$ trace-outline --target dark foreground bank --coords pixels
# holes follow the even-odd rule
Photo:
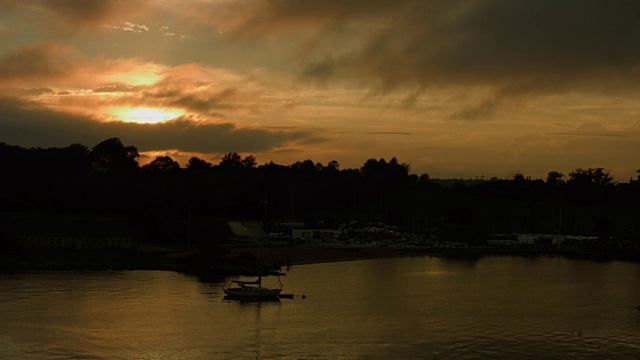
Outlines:
[[[191,274],[205,280],[221,280],[227,276],[242,275],[256,275],[260,272],[265,273],[274,273],[288,266],[303,264],[368,259],[389,257],[428,256],[475,258],[486,256],[561,256],[570,258],[603,261],[619,260],[640,262],[640,249],[632,248],[586,247],[541,248],[531,247],[474,247],[458,248],[335,246],[324,245],[276,246],[272,249],[256,247],[234,247],[222,252],[171,250],[46,250],[6,253],[0,254],[0,273],[17,273],[31,271],[63,271],[86,270],[90,271],[113,270],[159,270],[176,271]]]

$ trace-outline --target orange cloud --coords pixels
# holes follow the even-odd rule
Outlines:
[[[87,88],[120,81],[133,85],[153,83],[160,78],[159,74],[164,68],[157,64],[145,62],[135,59],[114,59],[92,58],[72,47],[52,42],[43,42],[37,44],[24,46],[0,56],[0,81],[6,86],[18,86],[22,87],[47,85],[47,86]]]
[[[32,102],[26,102],[19,99],[0,97],[0,112],[4,115],[0,127],[0,133],[13,144],[24,146],[64,146],[79,142],[89,146],[110,137],[119,136],[124,142],[134,144],[142,151],[163,151],[167,149],[179,149],[184,152],[205,153],[223,153],[231,151],[253,153],[298,144],[316,143],[326,141],[325,137],[316,131],[297,129],[271,129],[256,127],[239,127],[231,123],[203,123],[184,117],[163,123],[151,124],[141,124],[121,122],[99,122],[85,116],[47,109]]]

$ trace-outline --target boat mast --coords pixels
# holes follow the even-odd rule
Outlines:
[[[264,235],[267,240],[267,246],[268,246],[272,261],[272,266],[275,266],[275,260],[270,243],[270,240],[268,235],[267,222],[267,190],[265,186],[264,195],[264,201],[263,199],[264,207],[264,225],[263,223]],[[277,277],[281,288],[282,288],[282,283],[278,273]],[[260,261],[260,266],[262,265],[262,261]]]

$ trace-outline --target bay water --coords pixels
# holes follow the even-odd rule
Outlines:
[[[627,359],[640,358],[640,264],[625,262],[593,262],[551,257],[487,257],[471,260],[430,257],[426,256],[351,261],[293,266],[281,279],[285,293],[295,294],[293,299],[253,302],[226,299],[222,290],[223,283],[202,282],[189,275],[164,271],[51,272],[0,276],[0,359],[464,359],[582,359],[586,358]],[[268,277],[265,285],[277,285],[278,278]]]

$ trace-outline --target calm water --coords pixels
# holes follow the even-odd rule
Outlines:
[[[171,272],[150,271],[43,273],[0,277],[0,359],[257,359],[434,359],[508,359],[525,357],[540,359],[631,359],[640,357],[640,266],[634,263],[573,261],[553,258],[492,257],[471,261],[423,257],[330,263],[296,266],[282,279],[286,292],[296,294],[296,298],[270,302],[243,303],[224,299],[220,284],[203,283],[191,277]]]

